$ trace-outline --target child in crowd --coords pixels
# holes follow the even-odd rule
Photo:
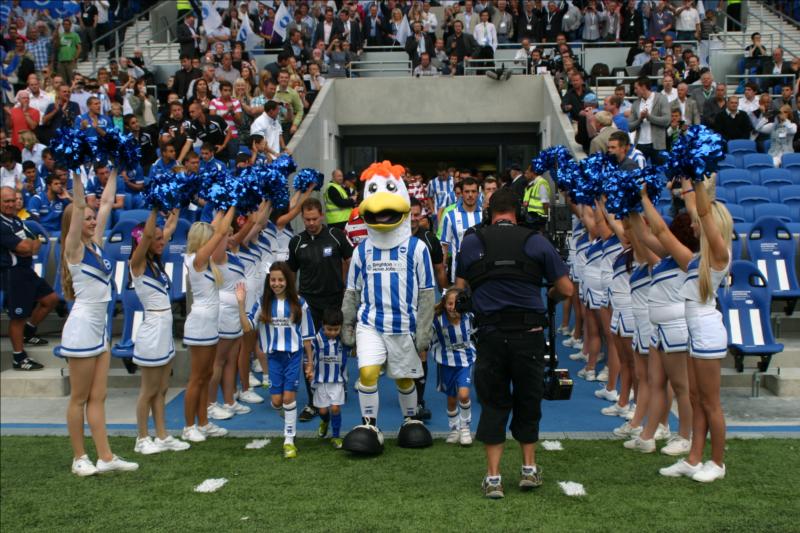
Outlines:
[[[112,102],[111,107],[111,113],[112,123],[115,128],[120,132],[124,132],[124,125],[123,112],[122,105],[118,102]]]
[[[302,351],[305,351],[307,360],[313,360],[312,343],[315,332],[310,310],[304,300],[297,295],[294,273],[285,262],[277,262],[270,265],[268,285],[264,289],[263,298],[255,304],[249,314],[245,312],[246,287],[243,282],[237,285],[236,294],[239,305],[240,321],[245,332],[258,328],[261,347],[268,357],[268,366],[272,407],[276,410],[283,409],[284,419],[284,458],[294,458],[298,455],[294,441],[297,418],[296,392],[299,384]]]
[[[470,337],[473,328],[471,314],[459,312],[456,308],[456,301],[462,290],[451,286],[435,308],[435,317],[433,323],[434,333],[430,350],[438,366],[437,389],[447,395],[447,410],[450,432],[445,442],[453,444],[458,443],[464,446],[472,445],[472,438],[470,430],[471,416],[471,405],[470,394],[472,367],[475,361],[476,351]]]
[[[342,440],[340,436],[341,424],[341,407],[345,402],[346,364],[350,349],[342,344],[340,336],[343,322],[343,315],[341,309],[331,308],[324,311],[322,319],[322,331],[318,332],[313,341],[313,358],[306,361],[305,372],[307,378],[311,381],[314,392],[314,404],[319,410],[321,420],[318,433],[320,438],[326,438],[330,423],[332,431],[331,445],[336,449],[342,449]]]

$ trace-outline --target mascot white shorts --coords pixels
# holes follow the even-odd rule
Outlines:
[[[424,375],[422,364],[416,349],[413,338],[410,334],[402,335],[385,335],[370,327],[359,323],[356,328],[356,345],[358,349],[358,360],[359,368],[370,366],[382,366],[385,362],[387,376],[393,379],[401,379],[405,378],[418,379]]]

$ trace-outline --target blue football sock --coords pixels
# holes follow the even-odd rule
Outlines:
[[[332,428],[332,434],[333,438],[339,438],[341,429],[342,421],[341,413],[337,414],[331,414]]]

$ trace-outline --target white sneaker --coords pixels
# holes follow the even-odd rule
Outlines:
[[[725,464],[721,467],[713,461],[710,460],[703,464],[702,469],[691,476],[693,480],[700,482],[707,483],[712,482],[718,479],[724,479],[726,472]]]
[[[596,375],[595,370],[590,370],[585,367],[577,372],[577,376],[586,380],[587,381],[596,381]]]
[[[229,419],[233,417],[234,413],[221,405],[217,403],[211,403],[208,408],[208,417],[212,419],[220,420],[224,420]]]
[[[169,435],[164,439],[155,438],[154,441],[157,445],[162,446],[164,449],[172,451],[183,451],[188,449],[192,446],[187,442],[177,439],[170,435]]]
[[[578,340],[573,337],[570,336],[562,341],[562,345],[566,347],[574,347],[574,343],[578,341]]]
[[[645,440],[638,437],[632,439],[627,441],[622,445],[627,449],[639,451],[643,453],[653,453],[656,447],[654,439]]]
[[[258,404],[263,403],[264,399],[253,390],[247,390],[240,393],[239,398],[241,401],[252,404]]]
[[[629,405],[624,406],[620,406],[617,402],[611,405],[601,409],[601,414],[608,416],[622,416],[627,413],[630,409]]]
[[[250,408],[241,404],[234,400],[233,404],[223,404],[223,408],[235,414],[246,414],[251,412]]]
[[[643,430],[642,426],[635,427],[631,425],[628,420],[619,427],[613,430],[613,435],[624,438],[634,438],[639,436]]]
[[[88,457],[87,455],[84,455],[79,458],[74,459],[71,467],[71,472],[76,475],[83,477],[94,475],[98,473],[98,470]]]
[[[254,359],[251,365],[251,371],[257,373],[262,373],[263,369],[258,359]]]
[[[575,339],[572,344],[572,348],[579,350],[582,350],[584,345],[582,339]]]
[[[655,440],[669,440],[671,436],[671,432],[669,426],[663,424],[659,424],[656,431],[654,435]]]
[[[691,465],[683,459],[681,459],[671,466],[659,469],[659,473],[663,476],[668,477],[680,477],[682,476],[691,477],[702,470],[704,464],[700,463],[693,466]]]
[[[262,385],[262,382],[251,372],[249,375],[249,386],[252,387],[258,387]]]
[[[608,367],[604,367],[597,375],[597,381],[606,382],[608,382],[609,374]]]
[[[134,452],[139,453],[143,455],[148,455],[160,453],[167,449],[159,443],[155,442],[150,436],[142,438],[137,438],[135,443]]]
[[[578,361],[587,361],[589,356],[581,351],[579,351],[569,355],[569,359],[571,360]]]
[[[460,432],[458,428],[452,428],[448,435],[446,439],[446,443],[450,444],[454,444],[459,443],[460,439]]]
[[[126,461],[119,457],[114,455],[111,460],[107,462],[100,459],[98,459],[96,467],[97,467],[97,473],[106,473],[114,471],[135,471],[140,467],[137,463]]]
[[[600,362],[601,362],[606,359],[605,354],[606,353],[601,352],[598,355],[597,361]]]
[[[609,390],[605,387],[597,389],[593,394],[598,398],[606,400],[610,402],[617,402],[619,399],[619,393],[615,390]]]
[[[459,442],[461,446],[470,446],[473,442],[469,427],[461,427],[459,431]]]
[[[567,326],[562,326],[557,329],[557,334],[570,336],[572,332],[570,328]]]
[[[689,453],[691,446],[691,441],[678,435],[669,440],[669,441],[665,446],[661,448],[661,453],[672,456],[684,455]]]
[[[217,425],[211,422],[210,422],[205,426],[198,426],[198,431],[206,437],[222,437],[228,435],[228,430]]]
[[[193,425],[188,427],[184,427],[182,433],[182,439],[186,441],[195,442],[203,442],[207,439],[205,436],[196,425]]]
[[[636,407],[635,403],[629,401],[628,405],[629,409],[624,413],[620,416],[626,420],[628,420],[628,421],[632,420],[635,414]]]

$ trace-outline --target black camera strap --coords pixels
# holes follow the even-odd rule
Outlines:
[[[555,376],[555,371],[558,365],[558,360],[556,352],[556,329],[555,325],[556,319],[556,301],[548,295],[547,298],[547,321],[548,337],[549,359],[549,364],[546,373],[551,376]]]

